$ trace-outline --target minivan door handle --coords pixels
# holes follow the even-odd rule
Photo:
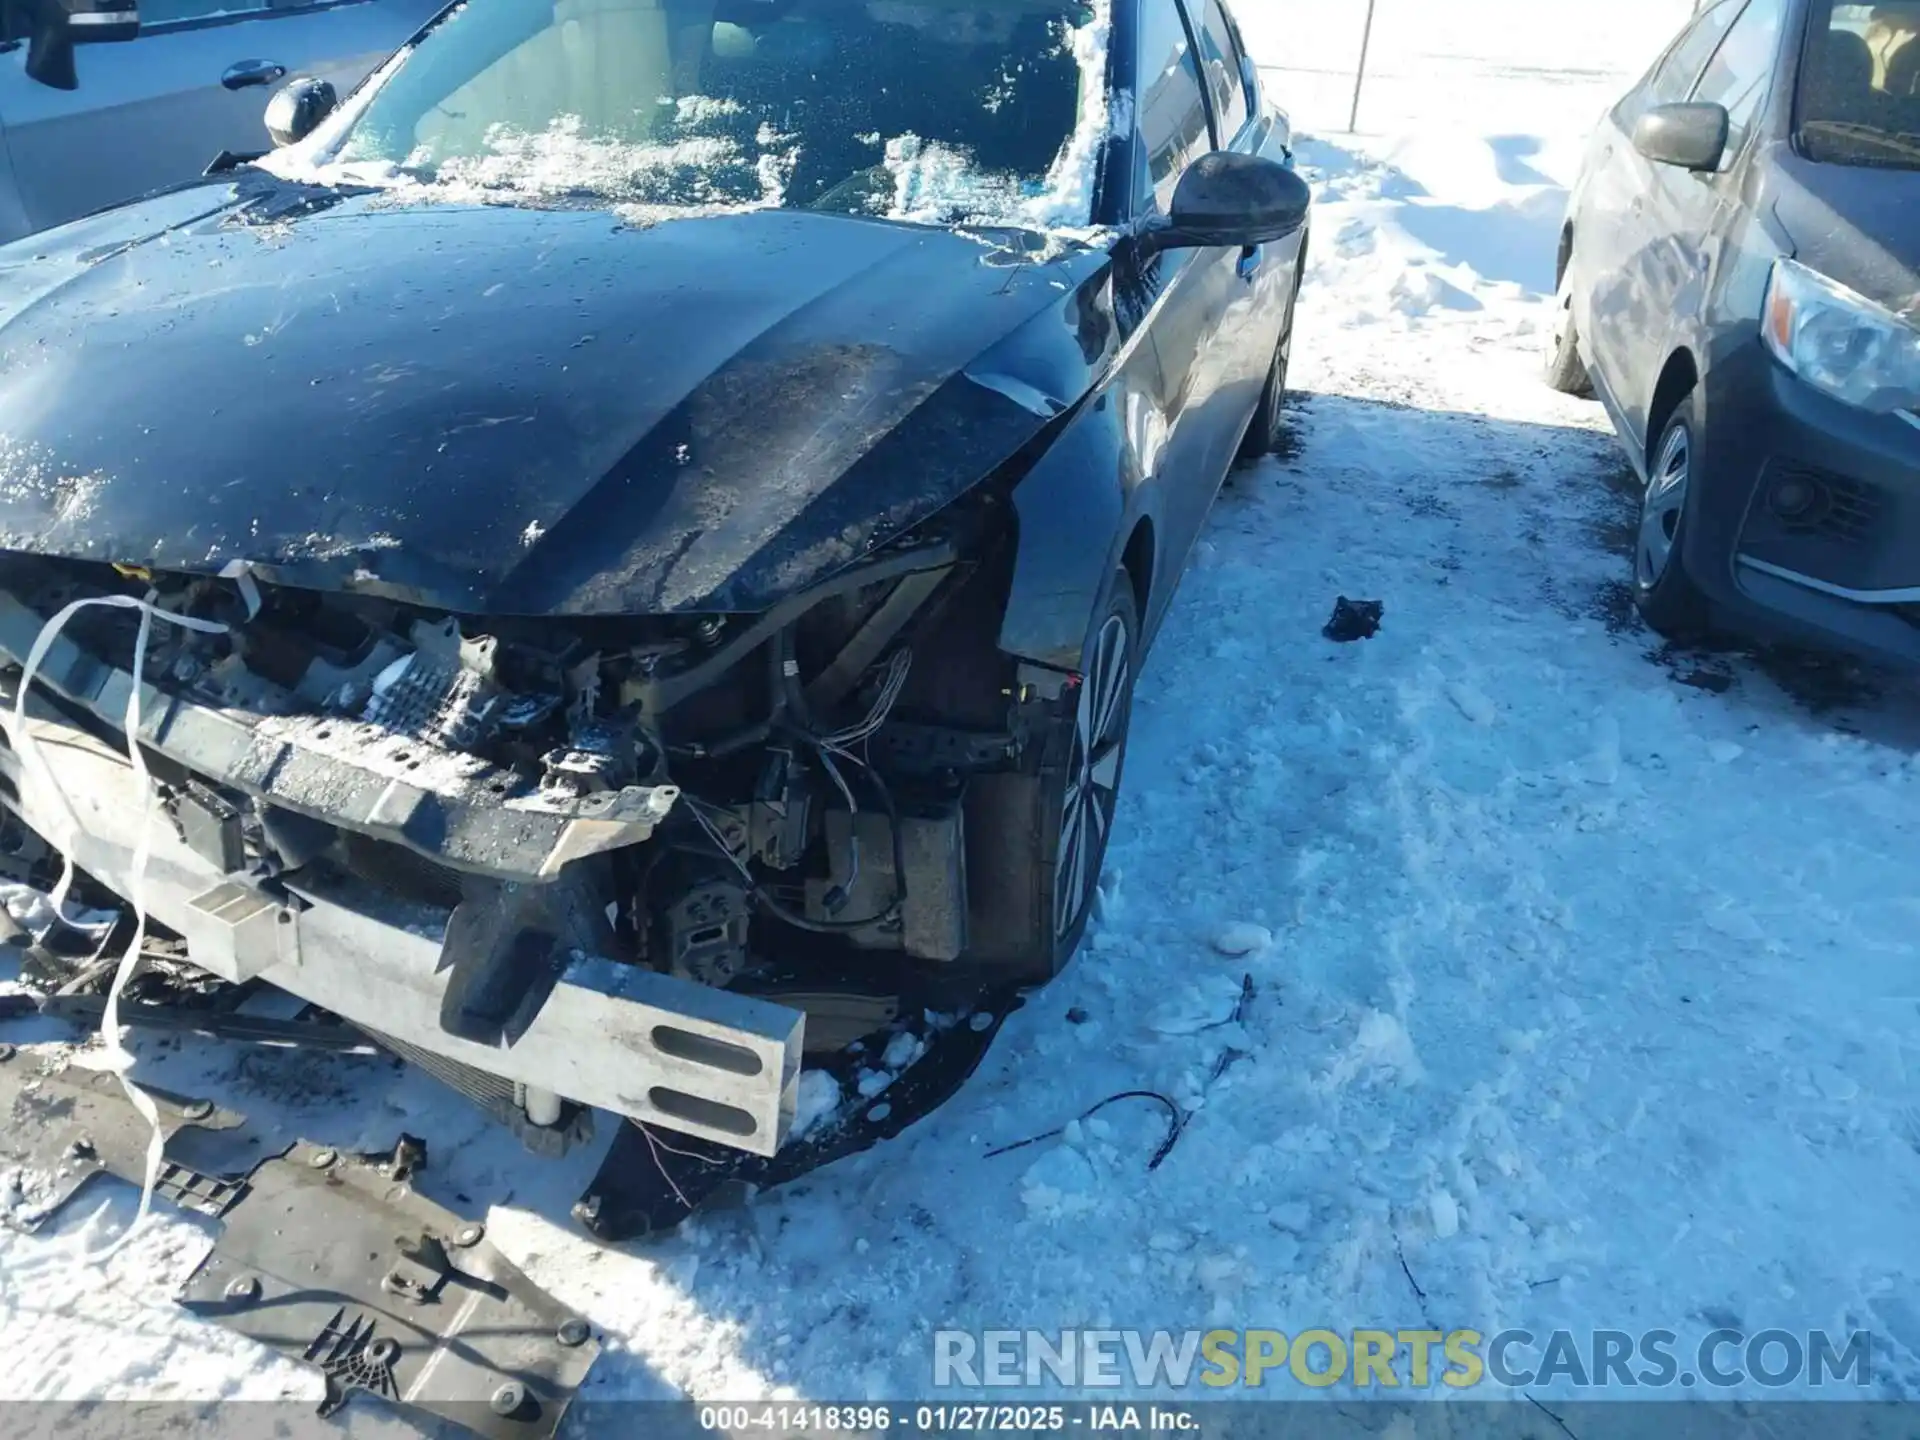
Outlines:
[[[273,62],[261,60],[243,60],[229,67],[222,75],[221,82],[225,88],[236,91],[246,88],[273,84],[287,75],[287,67]]]

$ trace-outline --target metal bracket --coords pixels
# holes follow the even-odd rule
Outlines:
[[[676,1141],[674,1150],[664,1153],[639,1121],[623,1124],[594,1179],[573,1207],[573,1218],[585,1231],[604,1242],[618,1243],[671,1229],[729,1187],[779,1185],[894,1137],[948,1101],[981,1064],[1004,1022],[1024,1003],[1016,990],[996,988],[985,993],[970,1020],[923,1036],[927,1052],[874,1100],[821,1130],[789,1144],[774,1156],[744,1155],[701,1140]],[[843,1053],[825,1066],[846,1094],[856,1090],[860,1058]],[[902,1004],[902,1011],[925,1010],[922,1006]]]
[[[251,1172],[248,1202],[232,1209],[212,1252],[188,1280],[179,1298],[186,1309],[321,1370],[328,1385],[321,1413],[332,1414],[358,1391],[454,1422],[489,1440],[547,1440],[600,1350],[586,1322],[537,1287],[485,1239],[482,1226],[464,1221],[384,1172],[303,1141]]]
[[[417,1194],[404,1177],[425,1155],[420,1143],[404,1136],[395,1152],[376,1163],[304,1142],[240,1175],[209,1175],[168,1158],[155,1191],[175,1204],[223,1222],[219,1239],[179,1293],[185,1309],[319,1369],[327,1382],[321,1415],[332,1414],[359,1392],[459,1425],[489,1440],[549,1440],[600,1351],[589,1324],[535,1285],[486,1240],[483,1229]],[[19,1203],[3,1218],[18,1228],[34,1229],[61,1208],[92,1176],[105,1172],[137,1184],[144,1174],[149,1131],[111,1073],[68,1070],[45,1075],[12,1046],[0,1045],[0,1157],[20,1167]],[[168,1140],[184,1129],[236,1130],[244,1117],[143,1085],[156,1102]]]

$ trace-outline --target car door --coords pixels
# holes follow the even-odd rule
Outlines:
[[[1139,278],[1150,305],[1146,328],[1156,356],[1159,392],[1152,398],[1156,413],[1144,420],[1156,430],[1154,471],[1163,573],[1177,573],[1197,533],[1225,465],[1217,462],[1225,441],[1221,413],[1213,403],[1228,367],[1215,347],[1226,314],[1244,286],[1238,249],[1179,249],[1163,252],[1148,263]],[[1198,47],[1179,0],[1139,0],[1136,67],[1139,92],[1139,135],[1144,165],[1136,168],[1135,205],[1138,215],[1169,214],[1175,189],[1187,165],[1216,146]]]
[[[1675,327],[1702,311],[1718,263],[1732,213],[1740,206],[1743,170],[1754,125],[1776,73],[1787,0],[1748,0],[1686,98],[1719,104],[1729,110],[1729,141],[1719,170],[1699,173],[1643,160],[1649,179],[1638,223],[1642,239],[1629,263],[1628,283],[1643,297],[1650,320],[1629,356],[1628,382],[1619,397],[1644,440],[1655,386],[1673,346]]]
[[[1213,372],[1205,376],[1210,424],[1219,427],[1214,460],[1221,477],[1233,461],[1271,372],[1305,237],[1303,230],[1281,241],[1239,252],[1237,262],[1238,285],[1229,288],[1213,344],[1200,361]],[[1286,135],[1262,109],[1237,32],[1220,0],[1185,0],[1189,19],[1194,25],[1220,148],[1290,163]]]
[[[1625,392],[1635,390],[1634,377],[1647,330],[1658,325],[1648,297],[1633,281],[1637,256],[1648,242],[1645,221],[1646,199],[1653,183],[1652,166],[1633,146],[1632,133],[1640,115],[1653,106],[1684,100],[1747,0],[1717,0],[1697,13],[1646,77],[1609,114],[1590,146],[1574,220],[1571,283],[1574,320],[1585,343],[1590,373],[1601,396],[1619,421],[1626,418]]]
[[[332,81],[343,95],[437,10],[442,0],[351,0],[347,3],[282,7],[249,0],[144,0],[142,33],[132,42],[82,47],[77,54],[78,88],[55,90],[25,76],[23,52],[0,56],[0,117],[27,227],[37,230],[199,175],[220,152],[257,153],[271,147],[263,122],[265,105],[280,81],[293,74],[312,74]]]

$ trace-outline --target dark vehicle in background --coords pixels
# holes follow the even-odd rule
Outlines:
[[[131,0],[3,0],[0,11],[0,240],[9,240],[198,176],[224,154],[258,154],[271,146],[263,115],[276,86],[292,75],[323,81],[343,96],[438,12],[445,0],[324,0],[320,3],[284,3],[280,0],[147,0],[136,9]]]
[[[1277,440],[1310,194],[1220,0],[469,0],[333,112],[319,86],[286,91],[290,145],[269,159],[0,250],[0,639],[24,713],[0,757],[5,804],[117,895],[137,891],[198,971],[293,992],[434,1069],[544,1145],[591,1107],[764,1157],[788,1140],[802,1065],[831,1066],[861,1037],[923,1022],[930,995],[1009,994],[1055,975],[1082,940],[1115,812],[1134,678],[1228,467]],[[141,817],[158,802],[151,861],[137,880]],[[140,693],[140,767],[127,757],[129,693]]]
[[[1920,662],[1920,3],[1855,4],[1824,0],[1720,0],[1702,9],[1595,136],[1560,240],[1560,320],[1548,366],[1551,384],[1604,402],[1645,485],[1633,577],[1641,612],[1659,632],[1684,637],[1719,622],[1769,637],[1817,640],[1898,663]]]

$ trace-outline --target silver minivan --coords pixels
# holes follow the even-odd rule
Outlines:
[[[0,58],[0,243],[202,174],[221,154],[253,155],[271,148],[263,117],[268,98],[289,78],[304,75],[326,80],[343,97],[444,5],[443,0],[138,0],[137,12],[131,0],[0,0],[5,18]]]

